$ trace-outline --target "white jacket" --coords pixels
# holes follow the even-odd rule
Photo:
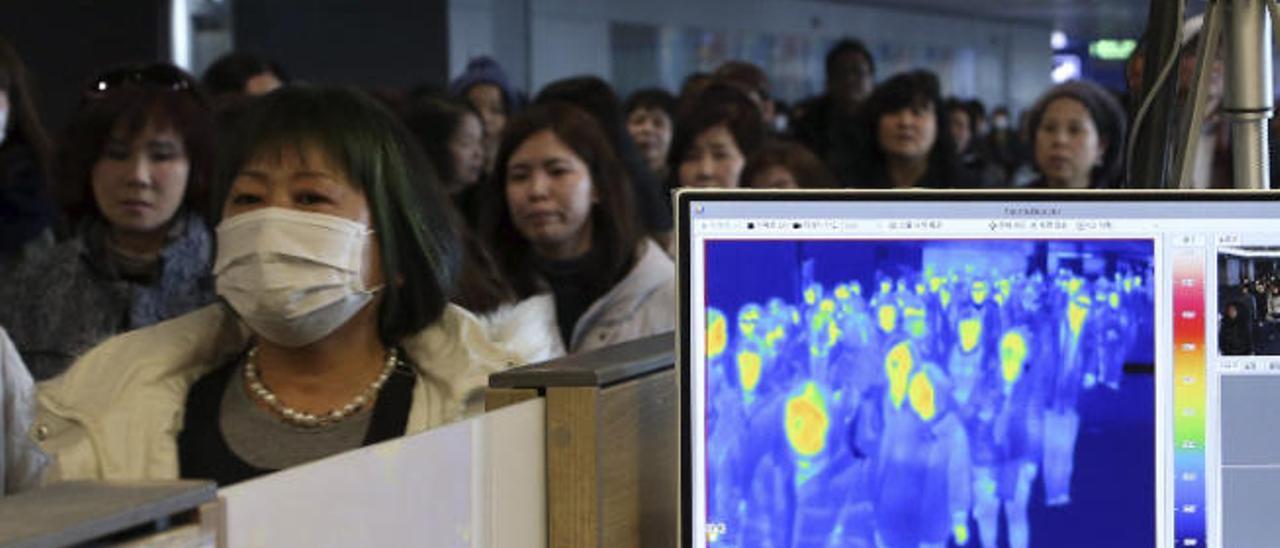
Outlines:
[[[74,479],[134,480],[178,478],[177,445],[188,389],[197,379],[221,365],[247,345],[249,333],[238,319],[219,303],[165,322],[109,339],[80,358],[66,373],[39,385],[38,413],[30,434],[54,460],[43,477],[46,482]],[[420,380],[415,385],[406,432],[415,433],[453,421],[479,411],[479,402],[489,374],[519,365],[556,357],[554,323],[546,321],[547,309],[555,310],[550,299],[528,299],[503,312],[500,321],[485,322],[452,304],[434,324],[400,344],[416,365]],[[508,338],[495,342],[495,336]]]
[[[637,262],[623,279],[601,297],[591,304],[575,324],[569,347],[574,354],[673,330],[675,326],[676,303],[675,284],[675,267],[671,260],[655,242],[646,238],[642,243]]]
[[[32,378],[14,346],[3,329],[0,329],[0,496],[15,493],[35,485],[47,459],[27,436],[27,428],[31,423],[35,402],[35,390]]]

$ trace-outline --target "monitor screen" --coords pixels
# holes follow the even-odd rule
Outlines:
[[[1223,486],[1280,483],[1280,435],[1263,435],[1280,424],[1280,365],[1252,358],[1280,354],[1280,224],[1280,203],[1262,194],[978,192],[703,192],[679,194],[682,402],[682,537],[685,546],[1216,546],[1252,538],[1276,520],[1249,521],[1250,508],[1274,508],[1280,495]],[[1270,426],[1258,426],[1258,415],[1274,412]]]

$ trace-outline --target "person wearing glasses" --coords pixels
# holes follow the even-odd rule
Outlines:
[[[5,326],[35,379],[44,380],[61,373],[79,354],[111,335],[151,325],[206,305],[215,298],[208,275],[212,262],[212,236],[202,214],[214,156],[213,123],[205,100],[191,76],[168,64],[126,67],[108,72],[93,80],[56,151],[57,195],[73,231],[72,236],[36,259],[15,266],[0,283],[0,324]]]
[[[63,375],[41,386],[33,431],[43,450],[54,458],[44,480],[202,478],[229,485],[320,458],[441,425],[473,413],[489,373],[545,356],[491,337],[490,326],[449,301],[463,255],[446,195],[413,137],[391,112],[360,92],[342,88],[289,86],[258,99],[246,109],[234,139],[225,143],[210,199],[217,207],[217,251],[213,271],[220,302],[160,324],[112,338],[86,354]],[[527,337],[544,342],[545,333]]]

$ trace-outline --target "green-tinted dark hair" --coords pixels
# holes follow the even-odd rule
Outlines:
[[[374,230],[380,243],[383,271],[388,281],[379,313],[378,333],[385,344],[392,345],[438,320],[448,302],[461,261],[461,248],[454,217],[434,172],[412,136],[391,112],[359,91],[347,88],[286,86],[252,102],[241,115],[222,151],[211,195],[214,206],[211,218],[218,222],[232,182],[245,165],[264,154],[277,154],[316,145],[359,187],[368,201]]]

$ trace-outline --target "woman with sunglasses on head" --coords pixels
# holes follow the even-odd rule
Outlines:
[[[625,170],[598,124],[586,112],[560,101],[533,107],[512,119],[504,135],[489,185],[493,199],[482,223],[482,231],[503,271],[521,298],[549,292],[555,303],[555,318],[564,347],[572,354],[674,329],[674,266],[654,241],[644,237],[631,202],[632,196]]]
[[[493,342],[479,319],[448,301],[462,256],[448,202],[413,137],[389,111],[358,91],[336,88],[285,87],[258,100],[244,114],[235,139],[226,143],[211,198],[218,205],[216,287],[224,301],[161,324],[111,339],[86,355],[65,374],[41,387],[35,432],[44,432],[43,448],[56,459],[50,479],[206,478],[226,485],[359,447],[430,428],[464,417],[491,372],[546,356],[527,354]]]
[[[0,272],[21,261],[30,258],[52,246],[56,212],[47,186],[50,146],[48,137],[35,109],[26,67],[12,46],[0,36]]]
[[[61,373],[76,356],[111,335],[160,322],[208,304],[215,297],[208,276],[212,255],[212,236],[202,215],[214,154],[213,125],[207,103],[191,77],[170,64],[127,67],[106,73],[93,81],[57,149],[58,196],[73,231],[72,236],[36,260],[17,266],[0,285],[0,324],[5,325],[35,378],[43,380]]]

